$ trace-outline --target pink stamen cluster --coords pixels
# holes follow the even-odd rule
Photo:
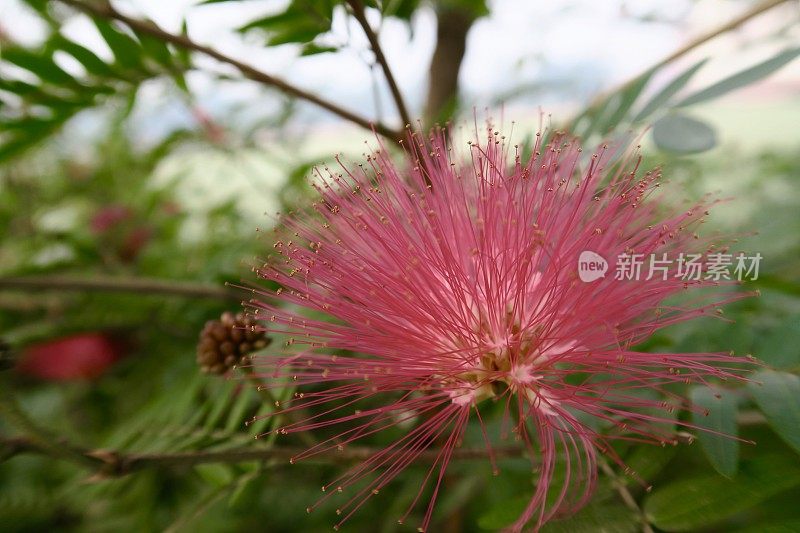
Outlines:
[[[720,283],[702,280],[687,282],[675,276],[674,266],[665,279],[615,280],[613,274],[587,284],[577,276],[578,255],[587,249],[611,260],[623,253],[695,252],[716,246],[695,233],[708,208],[702,204],[664,215],[669,206],[652,193],[659,185],[659,172],[639,173],[636,152],[623,153],[604,147],[589,156],[575,142],[559,136],[545,147],[538,136],[529,160],[489,126],[485,139],[470,142],[466,157],[449,146],[445,132],[437,130],[427,138],[412,135],[406,145],[406,166],[396,166],[384,148],[374,151],[356,170],[318,171],[316,213],[289,216],[284,225],[289,237],[276,240],[274,255],[256,272],[281,288],[258,291],[263,298],[251,300],[252,310],[272,333],[286,333],[291,353],[254,362],[272,388],[297,387],[297,392],[274,413],[292,421],[275,430],[283,435],[313,430],[320,442],[294,458],[293,462],[388,431],[397,431],[396,440],[324,487],[323,500],[347,490],[351,497],[337,509],[341,523],[428,449],[436,453],[420,491],[402,522],[426,492],[429,502],[418,530],[426,530],[449,463],[471,419],[481,427],[489,460],[498,471],[492,447],[501,436],[487,432],[486,415],[493,410],[527,450],[539,478],[530,502],[512,528],[519,531],[528,523],[538,528],[554,515],[587,503],[595,484],[599,452],[622,464],[607,442],[612,439],[675,444],[673,411],[687,406],[667,385],[678,383],[706,383],[707,378],[740,378],[739,359],[723,353],[642,353],[631,349],[659,328],[708,313],[719,304],[743,295],[729,292],[726,297],[699,289]],[[665,304],[665,298],[689,292],[675,303]],[[598,424],[587,425],[584,417],[593,417]]]

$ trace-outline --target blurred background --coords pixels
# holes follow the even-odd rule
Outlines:
[[[734,249],[763,254],[759,277],[740,288],[762,294],[727,307],[722,319],[709,317],[665,330],[640,348],[652,351],[732,351],[761,358],[760,385],[726,385],[682,391],[711,412],[696,423],[759,445],[702,433],[694,444],[663,448],[620,444],[619,454],[655,488],[649,492],[616,468],[604,468],[596,498],[579,514],[547,524],[546,531],[800,531],[800,222],[800,4],[795,0],[562,0],[536,3],[523,0],[280,0],[125,0],[0,0],[0,529],[7,531],[328,531],[337,520],[331,505],[307,515],[322,486],[348,465],[348,458],[289,466],[287,458],[303,441],[252,438],[271,427],[268,419],[247,428],[243,421],[272,409],[242,373],[225,360],[197,362],[197,348],[225,311],[238,313],[243,293],[225,285],[252,281],[251,266],[268,251],[275,214],[308,205],[310,170],[340,154],[354,162],[378,137],[391,147],[409,122],[427,128],[434,123],[470,124],[490,113],[522,146],[529,146],[540,123],[577,134],[589,145],[641,135],[646,168],[661,165],[675,201],[712,192],[729,199],[708,220],[713,229],[741,236]],[[493,531],[511,523],[529,498],[533,481],[526,461],[507,459],[494,479],[487,461],[454,461],[434,516],[433,531]],[[347,523],[350,531],[412,531],[396,521],[417,493],[425,467],[411,468]]]

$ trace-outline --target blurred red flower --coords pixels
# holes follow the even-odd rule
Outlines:
[[[18,371],[26,375],[45,380],[60,381],[97,378],[125,354],[126,350],[123,342],[109,334],[94,332],[89,332],[71,335],[34,344],[24,349],[17,367]]]
[[[98,210],[93,216],[90,221],[90,227],[93,233],[98,234],[102,234],[110,230],[116,225],[123,221],[127,220],[133,217],[133,211],[126,206],[117,204],[110,204]]]
[[[141,224],[137,219],[136,213],[130,207],[119,204],[109,204],[99,209],[91,218],[89,223],[91,231],[97,236],[101,246],[113,251],[113,255],[125,262],[131,262],[135,260],[143,248],[151,239],[153,231],[149,226]]]

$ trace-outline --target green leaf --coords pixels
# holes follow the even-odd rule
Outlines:
[[[332,20],[334,3],[327,0],[293,0],[284,11],[249,22],[237,30],[241,32],[247,32],[254,29],[259,29],[267,32],[269,36],[267,43],[272,46],[293,43],[310,43],[317,35],[329,31]]]
[[[340,49],[338,47],[330,46],[321,46],[314,43],[308,43],[302,46],[301,53],[302,56],[307,56],[319,54],[324,53],[336,52]]]
[[[447,10],[455,10],[460,11],[465,15],[477,18],[485,16],[489,14],[489,9],[486,0],[441,0],[436,3],[440,15],[443,13],[447,14]]]
[[[244,32],[254,29],[271,30],[285,28],[300,24],[303,24],[305,18],[302,12],[292,8],[291,4],[285,11],[269,16],[254,20],[240,27],[237,31]]]
[[[138,32],[136,34],[146,55],[150,57],[163,66],[167,68],[172,68],[174,65],[172,55],[166,43],[149,35]]]
[[[653,140],[660,150],[682,154],[690,154],[703,152],[712,149],[717,143],[716,132],[706,123],[682,114],[672,113],[657,120],[653,126]]]
[[[41,88],[38,86],[23,81],[0,78],[0,89],[7,91],[20,96],[26,96],[41,94]]]
[[[238,392],[228,413],[228,417],[225,423],[225,431],[229,433],[240,432],[245,431],[245,426],[246,414],[253,404],[252,387],[245,386]]]
[[[59,85],[76,85],[77,83],[75,79],[57,65],[49,55],[45,54],[37,53],[19,47],[5,48],[0,57],[4,60],[12,63],[34,74],[44,81]]]
[[[597,122],[596,128],[600,133],[604,134],[616,128],[622,121],[653,75],[655,71],[651,69],[638,77],[625,89],[609,98],[604,105],[601,117]]]
[[[716,475],[706,475],[681,479],[655,491],[645,500],[644,510],[650,521],[658,528],[667,531],[688,531],[712,526],[732,516],[755,506],[765,500],[784,491],[800,485],[800,465],[796,460],[777,455],[765,455],[741,463],[739,472],[735,478],[729,479]]]
[[[676,446],[659,447],[655,446],[635,446],[629,457],[624,458],[625,465],[640,478],[645,481],[651,481],[667,466],[668,466],[677,453],[678,449]],[[635,477],[627,476],[620,479],[628,485],[636,484]]]
[[[319,26],[311,23],[295,26],[286,30],[273,33],[267,41],[267,45],[272,46],[277,46],[285,44],[298,43],[308,43],[321,33],[325,32],[328,28]]]
[[[575,514],[562,519],[550,521],[541,528],[541,533],[595,533],[599,532],[618,533],[634,533],[641,530],[641,524],[634,513],[629,509],[620,503],[589,504]]]
[[[758,525],[744,529],[737,530],[737,533],[795,533],[800,531],[800,518],[790,519],[772,521],[759,523]]]
[[[531,500],[531,495],[521,496],[503,502],[499,505],[496,505],[479,517],[478,522],[478,526],[483,529],[492,530],[499,530],[507,527],[515,521],[524,511]]]
[[[256,482],[261,474],[260,468],[253,471],[239,477],[236,481],[233,489],[228,499],[228,506],[232,508],[242,505],[246,501],[246,497],[258,487]]]
[[[759,407],[765,415],[770,425],[780,437],[784,439],[791,447],[800,453],[800,377],[786,372],[780,372],[769,370],[759,372],[753,376],[753,383],[749,383],[748,387]]]
[[[214,390],[214,400],[210,402],[212,406],[205,421],[204,428],[208,430],[214,429],[229,409],[234,397],[234,390],[236,386],[236,382],[229,381]]]
[[[754,66],[739,72],[689,96],[678,103],[676,107],[681,107],[695,104],[716,98],[736,89],[743,87],[761,79],[776,71],[796,58],[800,53],[800,47],[786,50],[767,60]]]
[[[228,485],[234,481],[235,477],[231,466],[226,464],[216,463],[208,463],[206,464],[199,464],[194,466],[195,471],[208,483],[216,487],[223,487]]]
[[[756,339],[755,355],[770,366],[777,368],[796,368],[800,366],[800,323],[795,316],[790,316],[785,321]]]
[[[175,55],[179,62],[185,69],[189,69],[192,63],[191,58],[191,53],[188,48],[180,47],[176,47],[175,51]],[[184,37],[188,37],[188,25],[185,17],[181,22],[181,31],[180,35]]]
[[[91,74],[102,77],[113,77],[115,74],[112,68],[91,51],[83,46],[68,39],[59,34],[57,34],[50,38],[49,45],[54,48],[62,50],[76,59]]]
[[[698,431],[698,438],[705,453],[716,470],[721,474],[729,478],[736,474],[739,456],[739,442],[735,438],[738,434],[738,426],[736,420],[738,410],[736,399],[732,392],[721,389],[714,389],[704,386],[696,386],[690,392],[691,403],[705,411],[707,415],[701,412],[693,412],[692,417],[695,425],[710,431]]]
[[[574,514],[558,520],[553,520],[544,525],[541,530],[542,533],[590,533],[606,531],[618,533],[635,532],[639,530],[639,524],[634,514],[623,505],[610,502],[591,503]],[[495,506],[478,519],[478,524],[480,528],[488,530],[501,530],[509,526],[518,519],[530,502],[531,496],[521,496]]]
[[[57,115],[49,119],[41,119],[29,117],[24,117],[17,121],[10,123],[7,122],[2,124],[2,129],[9,133],[12,129],[16,132],[5,137],[0,145],[0,161],[7,159],[31,147],[41,141],[60,127],[67,117],[62,115]]]
[[[154,60],[167,72],[172,76],[177,86],[185,92],[188,92],[188,86],[182,71],[183,69],[179,66],[180,58],[176,55],[174,55],[166,43],[147,34],[137,32],[136,34],[146,55]]]
[[[768,274],[760,274],[757,282],[754,282],[754,285],[760,288],[777,291],[786,294],[796,296],[800,296],[800,283],[792,280],[777,276]]]
[[[403,20],[409,20],[415,11],[419,6],[419,0],[385,0],[373,6],[381,8],[384,17],[396,17]],[[484,11],[488,11],[486,8],[484,2]]]
[[[95,19],[94,22],[97,28],[113,53],[118,63],[124,67],[134,69],[140,69],[142,65],[141,61],[142,49],[138,42],[131,37],[123,32],[115,28],[106,21]]]
[[[650,99],[642,108],[632,121],[634,123],[640,122],[662,107],[664,105],[689,82],[694,75],[709,59],[703,59],[688,69],[676,78]]]

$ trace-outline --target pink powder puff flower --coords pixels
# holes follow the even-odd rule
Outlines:
[[[503,423],[527,449],[539,478],[529,504],[511,528],[519,532],[527,523],[537,529],[554,516],[586,504],[594,488],[600,452],[623,465],[608,443],[613,439],[676,444],[673,410],[687,407],[670,383],[705,383],[708,378],[741,379],[740,359],[721,353],[641,353],[631,348],[662,327],[703,315],[719,304],[745,296],[741,293],[716,294],[701,289],[721,282],[680,279],[677,263],[650,279],[615,279],[614,270],[589,283],[578,278],[578,257],[586,250],[612,263],[621,254],[654,256],[720,249],[695,234],[711,201],[678,211],[652,193],[659,185],[659,172],[639,173],[636,151],[616,152],[605,146],[589,157],[576,142],[562,137],[543,147],[540,134],[527,161],[489,126],[487,138],[470,142],[466,159],[448,145],[445,132],[437,130],[427,139],[414,135],[406,145],[407,167],[397,167],[385,150],[377,150],[356,170],[318,172],[316,214],[290,215],[283,224],[292,238],[276,240],[274,254],[256,273],[278,285],[278,290],[257,289],[250,309],[274,332],[285,332],[294,353],[254,361],[271,388],[300,387],[275,414],[293,417],[276,431],[283,435],[313,430],[323,440],[292,459],[292,463],[399,426],[406,432],[325,487],[322,501],[339,492],[349,492],[349,499],[339,507],[340,524],[427,450],[435,455],[412,509],[428,485],[430,497],[419,531],[428,528],[445,471],[471,420],[480,426],[495,474],[497,466],[485,420],[489,409],[503,412]],[[677,303],[665,304],[664,299],[681,294]],[[601,433],[587,417],[607,426]]]

